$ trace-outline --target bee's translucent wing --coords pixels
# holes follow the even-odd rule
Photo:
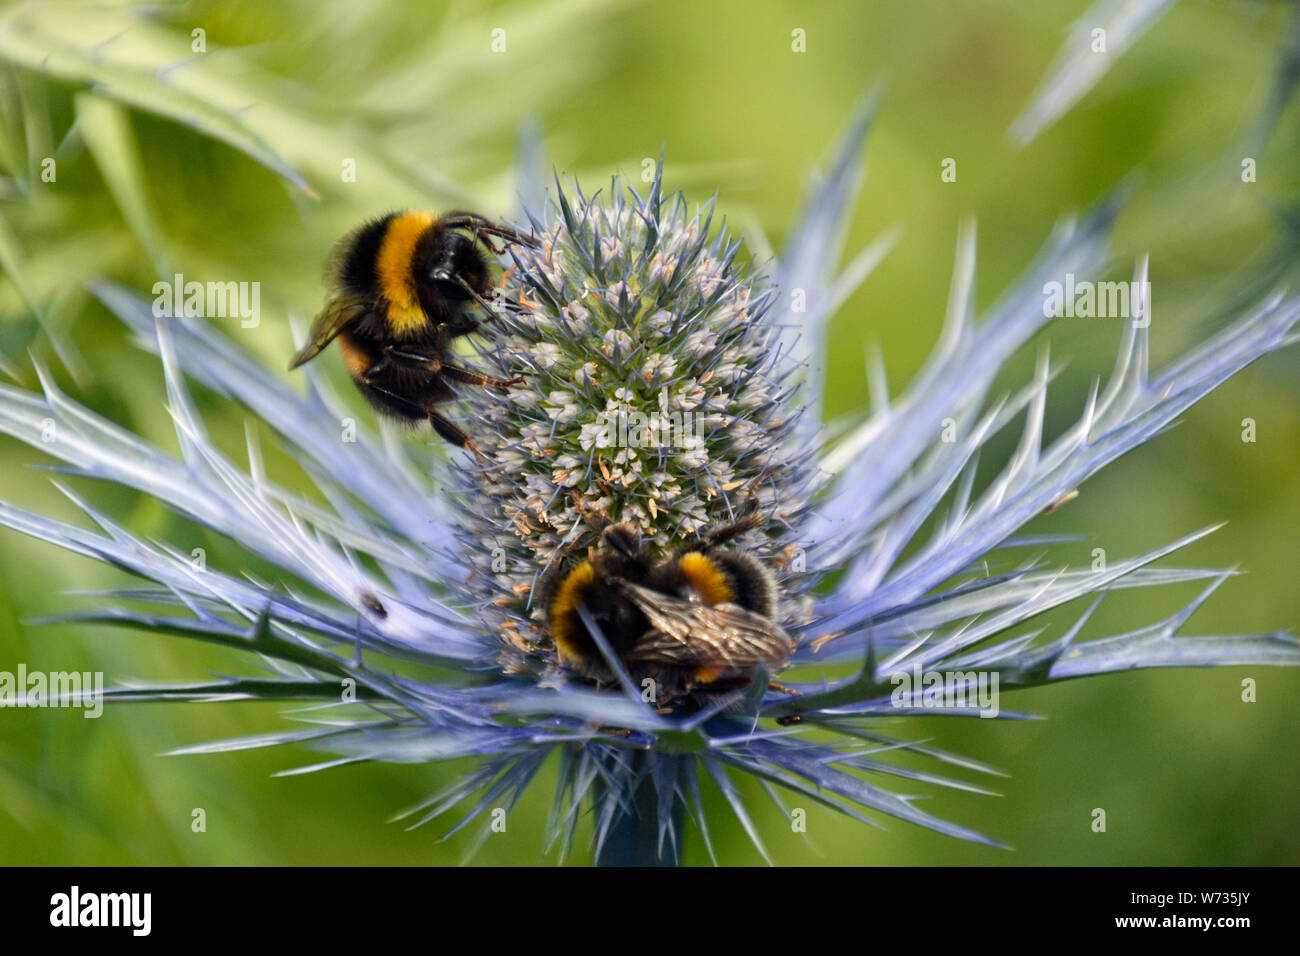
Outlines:
[[[308,340],[292,360],[289,366],[290,370],[295,369],[318,355],[345,327],[365,314],[371,307],[370,302],[364,298],[346,296],[332,299],[316,317],[312,324]]]
[[[708,605],[683,600],[626,582],[622,591],[649,620],[651,627],[626,653],[629,660],[666,663],[676,663],[737,670],[784,663],[790,654],[792,643],[790,636],[775,622],[733,604]]]

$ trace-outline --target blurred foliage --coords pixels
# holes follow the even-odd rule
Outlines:
[[[864,350],[878,343],[896,390],[922,361],[941,324],[959,220],[979,219],[979,302],[986,305],[1020,272],[1059,215],[1083,207],[1134,171],[1139,185],[1118,225],[1114,277],[1124,277],[1142,251],[1152,252],[1154,364],[1205,334],[1238,297],[1295,277],[1300,182],[1298,112],[1279,97],[1293,82],[1297,30],[1290,4],[1241,0],[1178,3],[1141,36],[1073,108],[1021,150],[1007,132],[1059,57],[1085,2],[713,3],[566,0],[482,4],[226,0],[165,4],[55,2],[6,5],[0,29],[0,371],[34,388],[31,352],[89,406],[172,447],[159,369],[83,289],[86,279],[107,275],[147,291],[159,277],[261,282],[262,324],[227,331],[276,368],[290,352],[290,322],[304,323],[320,304],[319,265],[335,238],[358,220],[395,207],[456,205],[507,215],[517,207],[519,132],[535,117],[551,162],[592,189],[667,149],[669,184],[702,201],[714,192],[760,256],[785,233],[807,176],[871,83],[887,80],[849,249],[901,226],[901,242],[835,319],[828,414],[865,410]],[[929,809],[1015,845],[1012,853],[959,843],[897,823],[876,831],[809,807],[808,842],[751,786],[765,841],[781,863],[1295,864],[1300,861],[1300,786],[1293,709],[1300,673],[1265,671],[1144,672],[1015,695],[1003,705],[1051,718],[1025,722],[913,720],[896,729],[1004,769],[1001,798],[935,792]],[[162,759],[168,748],[275,727],[276,707],[122,706],[89,723],[75,710],[0,713],[0,862],[53,864],[456,863],[473,834],[438,843],[436,827],[411,833],[384,821],[464,768],[365,765],[283,780],[269,775],[312,760],[290,750]],[[1180,428],[1114,466],[1036,529],[1085,535],[1051,555],[1059,564],[1086,565],[1095,546],[1124,557],[1221,518],[1230,525],[1194,548],[1186,561],[1243,567],[1192,622],[1204,633],[1275,629],[1300,622],[1294,563],[1300,528],[1300,360],[1293,349],[1250,369],[1190,414]],[[25,626],[24,620],[85,601],[67,594],[121,583],[119,574],[9,533],[0,537],[0,670],[105,670],[108,680],[192,677],[247,668],[219,651],[136,633]],[[1049,404],[1049,433],[1078,409],[1092,377],[1108,368],[1120,330],[1112,320],[1061,320],[1050,332],[1054,356],[1073,356]],[[537,863],[548,780],[474,859],[487,863]],[[2,442],[3,498],[70,516],[26,448]],[[89,488],[112,515],[147,533],[177,535],[178,519],[115,489]],[[1117,595],[1104,603],[1093,626],[1148,622],[1191,595],[1171,594],[1168,608]],[[713,837],[725,862],[757,862],[745,837],[719,806]],[[206,395],[211,429],[233,450],[244,443],[241,412]],[[211,563],[233,563],[239,547],[188,529]],[[1258,703],[1241,703],[1242,678],[1258,680]],[[1107,809],[1108,833],[1090,831],[1092,808]],[[207,810],[207,833],[191,833],[191,810]],[[1244,417],[1257,420],[1258,442],[1239,440]],[[940,182],[942,159],[956,159],[957,182]],[[1241,182],[1243,158],[1256,160],[1257,183]],[[806,53],[792,51],[793,30],[806,31]],[[696,840],[687,860],[707,859]]]

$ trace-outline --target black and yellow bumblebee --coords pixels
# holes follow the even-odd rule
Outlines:
[[[453,383],[504,389],[524,379],[499,380],[456,363],[451,348],[453,340],[476,330],[475,305],[494,318],[489,262],[480,245],[499,255],[505,251],[492,243],[491,236],[513,243],[535,245],[535,239],[472,213],[453,212],[441,217],[423,210],[392,213],[362,225],[339,241],[326,263],[324,279],[332,295],[313,323],[308,341],[290,362],[291,370],[309,361],[336,339],[347,371],[376,412],[410,422],[428,421],[437,434],[454,445],[477,452],[467,433],[435,409],[454,397]]]
[[[583,618],[590,620],[640,692],[650,689],[654,701],[664,706],[694,693],[727,691],[749,684],[758,668],[779,669],[791,654],[792,640],[776,621],[778,598],[773,574],[753,555],[724,547],[729,541],[762,523],[758,513],[747,514],[656,560],[644,552],[638,530],[629,523],[615,523],[587,513],[584,518],[601,529],[600,542],[583,561],[561,563],[539,584],[539,598],[560,663],[572,673],[604,684],[615,680],[615,674]]]

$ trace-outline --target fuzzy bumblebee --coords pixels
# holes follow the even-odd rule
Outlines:
[[[456,446],[478,451],[466,432],[436,409],[455,397],[454,383],[501,389],[523,382],[523,378],[497,379],[457,363],[450,349],[453,341],[480,328],[473,311],[480,308],[486,317],[495,319],[489,263],[480,244],[499,254],[490,237],[526,244],[533,240],[472,213],[451,213],[442,217],[421,210],[389,214],[360,226],[340,240],[326,263],[324,280],[332,295],[313,323],[309,339],[290,364],[291,371],[312,359],[336,340],[346,369],[363,395],[379,413],[410,422],[428,421],[437,435]]]
[[[616,676],[607,654],[614,656],[640,690],[656,703],[666,704],[698,691],[726,691],[747,685],[758,668],[781,668],[792,650],[792,638],[777,624],[777,590],[772,574],[754,556],[724,547],[728,542],[760,524],[761,516],[756,512],[708,531],[700,541],[681,545],[675,551],[655,561],[644,550],[636,527],[587,515],[586,520],[602,529],[599,547],[571,568],[561,562],[540,589],[550,634],[561,662],[571,673],[610,683]]]

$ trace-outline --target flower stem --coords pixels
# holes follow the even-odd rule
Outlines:
[[[620,812],[611,825],[609,832],[596,858],[596,865],[603,867],[672,867],[680,864],[680,842],[683,838],[683,816],[681,803],[675,803],[672,812],[673,817],[671,830],[677,836],[665,835],[661,856],[658,837],[658,795],[653,781],[648,773],[643,776],[631,800],[631,812]],[[647,755],[637,754],[633,759],[637,770],[642,769]]]

